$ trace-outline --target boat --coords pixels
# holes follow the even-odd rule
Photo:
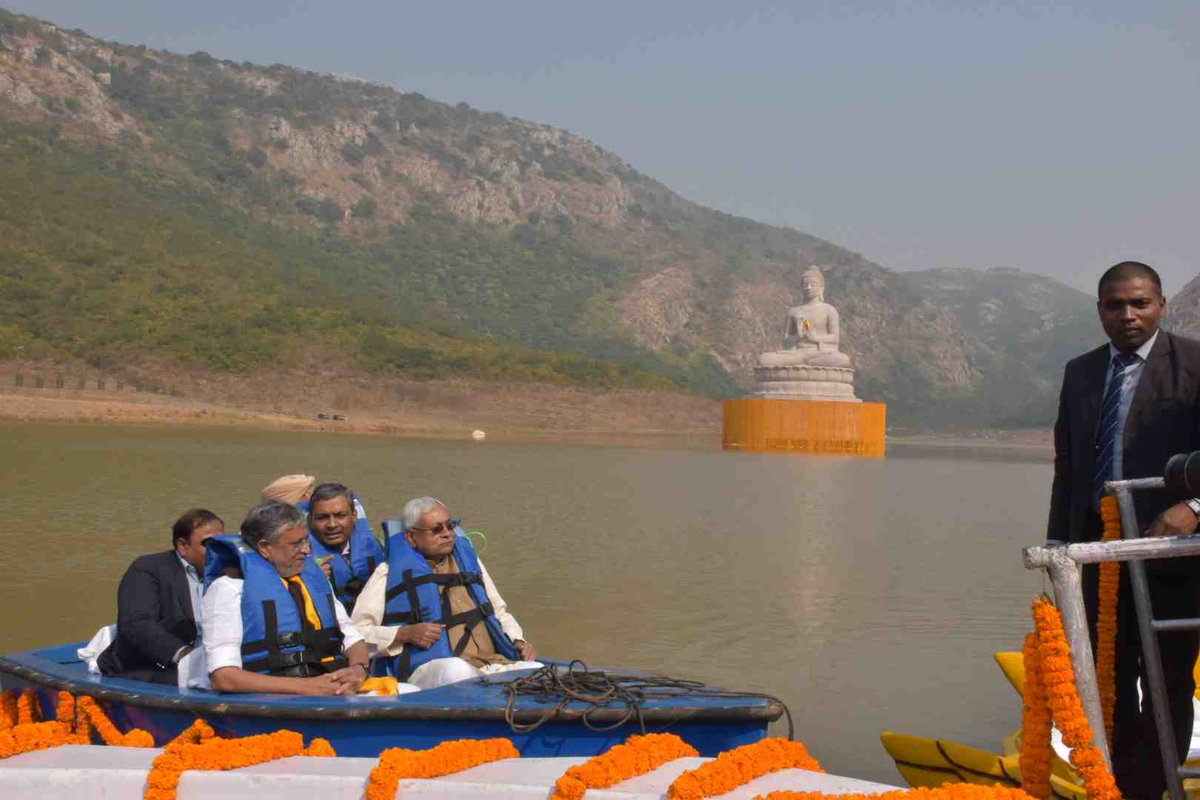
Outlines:
[[[769,724],[786,711],[780,701],[764,695],[726,691],[696,683],[635,674],[588,671],[626,688],[623,697],[572,698],[514,691],[533,671],[515,671],[398,696],[315,697],[265,694],[222,694],[91,674],[76,652],[85,643],[72,643],[0,656],[0,690],[36,690],[43,710],[55,709],[59,690],[95,698],[122,732],[137,728],[148,731],[159,744],[172,740],[200,717],[224,737],[241,737],[290,728],[309,738],[325,737],[342,756],[375,757],[385,748],[427,749],[450,739],[510,738],[523,756],[594,756],[625,740],[633,732],[672,732],[689,742],[705,757],[764,739]],[[548,662],[558,675],[579,675],[579,663]]]
[[[1021,743],[1019,730],[1004,738],[1002,753],[997,754],[942,739],[927,738],[885,731],[880,735],[884,748],[893,759],[900,774],[911,787],[935,788],[948,783],[960,782],[1019,787],[1022,779],[1019,761]],[[1060,734],[1055,729],[1052,734],[1051,794],[1059,800],[1086,800],[1087,795],[1079,778],[1068,762],[1069,750],[1062,742]],[[1024,694],[1025,672],[1022,654],[1018,652],[998,652],[994,657],[1003,674],[1020,696]],[[1200,714],[1198,714],[1188,757],[1188,765],[1200,765]],[[1200,687],[1200,660],[1194,670]],[[1200,688],[1196,697],[1200,701]]]

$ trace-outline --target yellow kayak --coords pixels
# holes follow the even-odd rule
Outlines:
[[[931,739],[890,732],[881,733],[883,747],[894,760],[900,774],[910,786],[931,788],[957,782],[1018,787],[1022,783],[1019,764],[1020,732],[1016,731],[1004,739],[1003,754],[995,754],[946,740]],[[1069,764],[1054,753],[1052,763],[1051,786],[1052,794],[1061,800],[1086,800],[1086,792]],[[1023,695],[1025,673],[1022,654],[1018,652],[1002,652],[994,654],[996,661],[1004,675],[1019,695]],[[1200,687],[1200,660],[1194,670]],[[1192,789],[1191,780],[1184,785]]]

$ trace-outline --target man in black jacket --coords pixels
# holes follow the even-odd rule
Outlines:
[[[175,685],[179,660],[197,645],[205,553],[205,541],[212,536],[224,534],[224,525],[220,518],[206,509],[191,509],[178,519],[172,527],[173,550],[138,557],[128,568],[119,585],[117,634],[115,640],[99,657],[98,666],[103,675]]]
[[[1103,535],[1098,503],[1104,480],[1160,476],[1171,454],[1200,450],[1200,343],[1158,329],[1167,307],[1156,271],[1139,262],[1122,262],[1109,269],[1099,280],[1097,305],[1101,324],[1110,342],[1069,362],[1065,370],[1055,431],[1055,462],[1047,538],[1072,542],[1096,541]],[[1165,783],[1150,705],[1139,708],[1136,685],[1142,670],[1140,644],[1127,573],[1123,568],[1119,591],[1115,710],[1112,756],[1115,776],[1126,799],[1161,798]],[[1181,759],[1187,755],[1192,725],[1193,666],[1200,641],[1194,631],[1170,633],[1159,638],[1177,747]],[[1200,616],[1200,567],[1193,558],[1152,563],[1148,568],[1154,615],[1159,618]],[[1200,501],[1177,502],[1162,492],[1134,493],[1137,516],[1149,535],[1185,534],[1196,531]],[[1083,572],[1084,598],[1095,642],[1098,569],[1087,565]]]

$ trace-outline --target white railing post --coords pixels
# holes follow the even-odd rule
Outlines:
[[[1030,568],[1042,567],[1048,570],[1054,590],[1055,603],[1062,616],[1065,633],[1069,644],[1078,694],[1092,731],[1095,744],[1101,752],[1107,765],[1111,766],[1086,614],[1083,600],[1079,565],[1069,556],[1067,546],[1027,548],[1024,552],[1025,565]],[[1036,558],[1036,563],[1031,563],[1031,558]]]

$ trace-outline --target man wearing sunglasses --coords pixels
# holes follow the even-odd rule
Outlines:
[[[404,531],[388,538],[388,560],[377,568],[361,591],[351,621],[364,636],[371,651],[394,677],[426,689],[498,672],[539,667],[534,646],[525,640],[522,629],[507,607],[470,542],[442,503],[428,496],[408,501],[403,512]]]

